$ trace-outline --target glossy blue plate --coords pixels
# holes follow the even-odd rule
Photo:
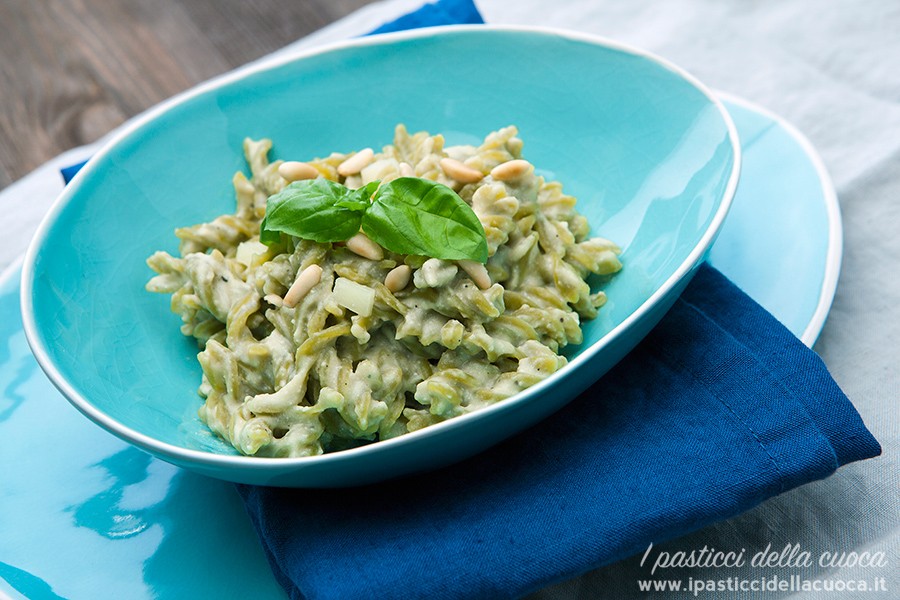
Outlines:
[[[207,475],[233,481],[282,486],[330,486],[362,484],[439,466],[470,456],[535,423],[566,403],[611,367],[646,334],[676,299],[717,235],[737,186],[740,149],[731,119],[717,99],[686,72],[646,53],[590,36],[533,28],[471,26],[437,28],[352,40],[271,66],[250,68],[205,85],[158,108],[129,126],[87,164],[67,187],[39,229],[24,262],[22,300],[25,331],[38,362],[61,391],[85,415],[118,436],[170,462]],[[397,122],[445,134],[449,144],[469,143],[506,124],[516,124],[526,144],[524,154],[545,174],[563,183],[597,233],[620,244],[625,267],[606,288],[610,300],[597,319],[583,323],[584,343],[568,352],[568,366],[527,390],[493,406],[397,438],[324,456],[273,459],[239,456],[197,418],[200,371],[195,344],[179,333],[180,319],[169,311],[169,299],[143,291],[150,272],[143,260],[157,249],[177,250],[172,229],[234,211],[232,174],[245,166],[240,150],[243,137],[273,137],[278,156],[304,158],[388,143]]]
[[[19,318],[19,267],[13,267],[0,280],[0,417],[0,470],[3,474],[0,517],[0,590],[16,598],[90,600],[103,597],[177,599],[186,597],[245,598],[284,598],[284,593],[274,580],[236,492],[230,484],[196,475],[155,459],[100,430],[71,407],[43,375],[27,346]],[[771,312],[800,337],[811,331],[810,345],[821,326],[816,307],[830,305],[834,289],[830,283],[840,264],[840,224],[833,188],[809,144],[782,120],[738,99],[725,100],[743,141],[744,172],[731,213],[712,252],[716,267],[741,284]],[[808,275],[798,279],[785,261],[775,261],[767,269],[748,268],[741,255],[755,247],[756,231],[762,229],[780,232],[770,240],[776,246],[795,244],[806,249],[802,271]],[[772,285],[783,280],[797,281],[797,285]],[[769,197],[788,200],[766,202]]]
[[[733,205],[717,241],[709,253],[708,261],[775,316],[811,348],[821,331],[836,290],[842,255],[842,229],[839,205],[833,184],[821,160],[807,139],[788,122],[758,106],[739,98],[720,93],[739,131],[742,150],[742,176]]]

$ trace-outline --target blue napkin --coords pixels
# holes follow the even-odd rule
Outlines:
[[[483,19],[472,0],[439,0],[432,3],[426,3],[417,10],[402,16],[391,22],[386,23],[369,33],[370,35],[443,25],[472,24],[484,24]]]
[[[882,450],[820,360],[773,317],[711,267],[704,265],[676,304],[649,336],[607,375],[561,411],[539,425],[475,457],[438,471],[350,490],[296,490],[238,485],[275,575],[292,598],[514,598],[645,550],[648,544],[674,538],[742,512],[779,493],[833,473],[841,465],[878,455]],[[380,28],[375,33],[432,25],[482,22],[471,0],[441,0]]]
[[[64,167],[60,169],[60,173],[65,183],[68,184],[81,169],[89,162],[85,160],[80,162]]]

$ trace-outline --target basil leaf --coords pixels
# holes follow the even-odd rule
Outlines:
[[[373,195],[379,187],[381,183],[380,179],[369,183],[359,189],[355,190],[355,193],[360,195],[363,201],[370,202]]]
[[[270,197],[267,202],[266,215],[261,224],[260,239],[265,245],[280,241],[280,232],[305,239],[321,242],[334,242],[347,240],[359,231],[362,215],[366,208],[358,208],[355,203],[360,201],[359,190],[351,190],[339,184],[323,178],[293,182],[278,193]],[[342,205],[349,202],[350,206]]]
[[[371,205],[362,218],[362,229],[371,239],[387,249],[396,253],[420,255],[449,260],[467,259],[485,263],[488,257],[488,249],[484,229],[472,209],[451,189],[441,184],[428,180],[404,176],[383,185],[376,192]]]
[[[374,181],[356,190],[350,190],[347,199],[337,202],[336,206],[347,208],[360,212],[365,212],[369,207],[371,203],[371,197],[380,184],[380,181]]]
[[[351,190],[340,184],[320,178],[292,183],[268,199],[266,214],[261,224],[260,239],[265,244],[279,243],[282,233],[319,242],[345,242],[361,229],[385,249],[398,253],[420,255],[451,260],[466,259],[486,263],[488,250],[483,227],[470,206],[448,187],[429,180],[407,177],[397,179],[379,187],[379,182],[372,182],[357,190]]]
[[[357,212],[365,212],[368,208],[370,203],[368,201],[350,200],[346,199],[337,202],[335,206],[348,209]]]

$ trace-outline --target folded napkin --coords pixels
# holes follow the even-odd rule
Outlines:
[[[703,266],[670,312],[642,343],[590,389],[549,419],[479,455],[451,467],[390,482],[351,489],[307,490],[238,486],[276,577],[292,598],[416,598],[439,599],[516,597],[645,550],[648,544],[671,539],[746,510],[779,493],[830,474],[841,465],[878,455],[881,449],[820,359],[774,318],[710,266]],[[414,26],[482,22],[471,0],[441,0],[376,30],[380,33]]]

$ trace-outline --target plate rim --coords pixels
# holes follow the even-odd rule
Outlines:
[[[842,263],[843,251],[843,229],[840,205],[835,185],[825,165],[824,161],[807,136],[800,131],[793,123],[764,106],[729,92],[714,90],[722,101],[734,104],[765,116],[775,123],[796,141],[817,173],[825,206],[828,225],[828,238],[825,262],[825,269],[816,307],[807,325],[798,337],[807,347],[812,348],[823,329],[835,297]]]
[[[683,68],[650,51],[602,36],[551,27],[508,25],[448,25],[343,40],[265,62],[250,64],[207,81],[168,99],[129,121],[98,150],[59,195],[41,221],[23,259],[20,296],[23,326],[27,341],[40,367],[65,398],[88,418],[118,437],[156,455],[185,466],[217,469],[216,477],[237,481],[237,474],[268,476],[298,472],[304,468],[344,463],[369,454],[385,453],[396,447],[415,443],[421,438],[433,437],[491,417],[497,412],[505,412],[544,391],[562,377],[552,376],[504,401],[405,435],[352,449],[308,457],[274,458],[223,454],[180,446],[159,440],[125,425],[97,407],[75,389],[56,367],[41,339],[32,303],[36,259],[51,228],[82,180],[120,143],[145,124],[195,97],[258,73],[274,70],[286,64],[341,49],[389,44],[393,42],[463,32],[482,33],[492,31],[537,34],[597,45],[646,59],[675,74],[694,87],[717,112],[725,127],[733,155],[731,171],[718,208],[695,246],[670,276],[625,319],[570,362],[567,371],[574,371],[605,348],[620,340],[632,326],[650,316],[672,291],[699,266],[720,231],[736,192],[741,166],[741,147],[735,124],[719,98],[709,87]]]

